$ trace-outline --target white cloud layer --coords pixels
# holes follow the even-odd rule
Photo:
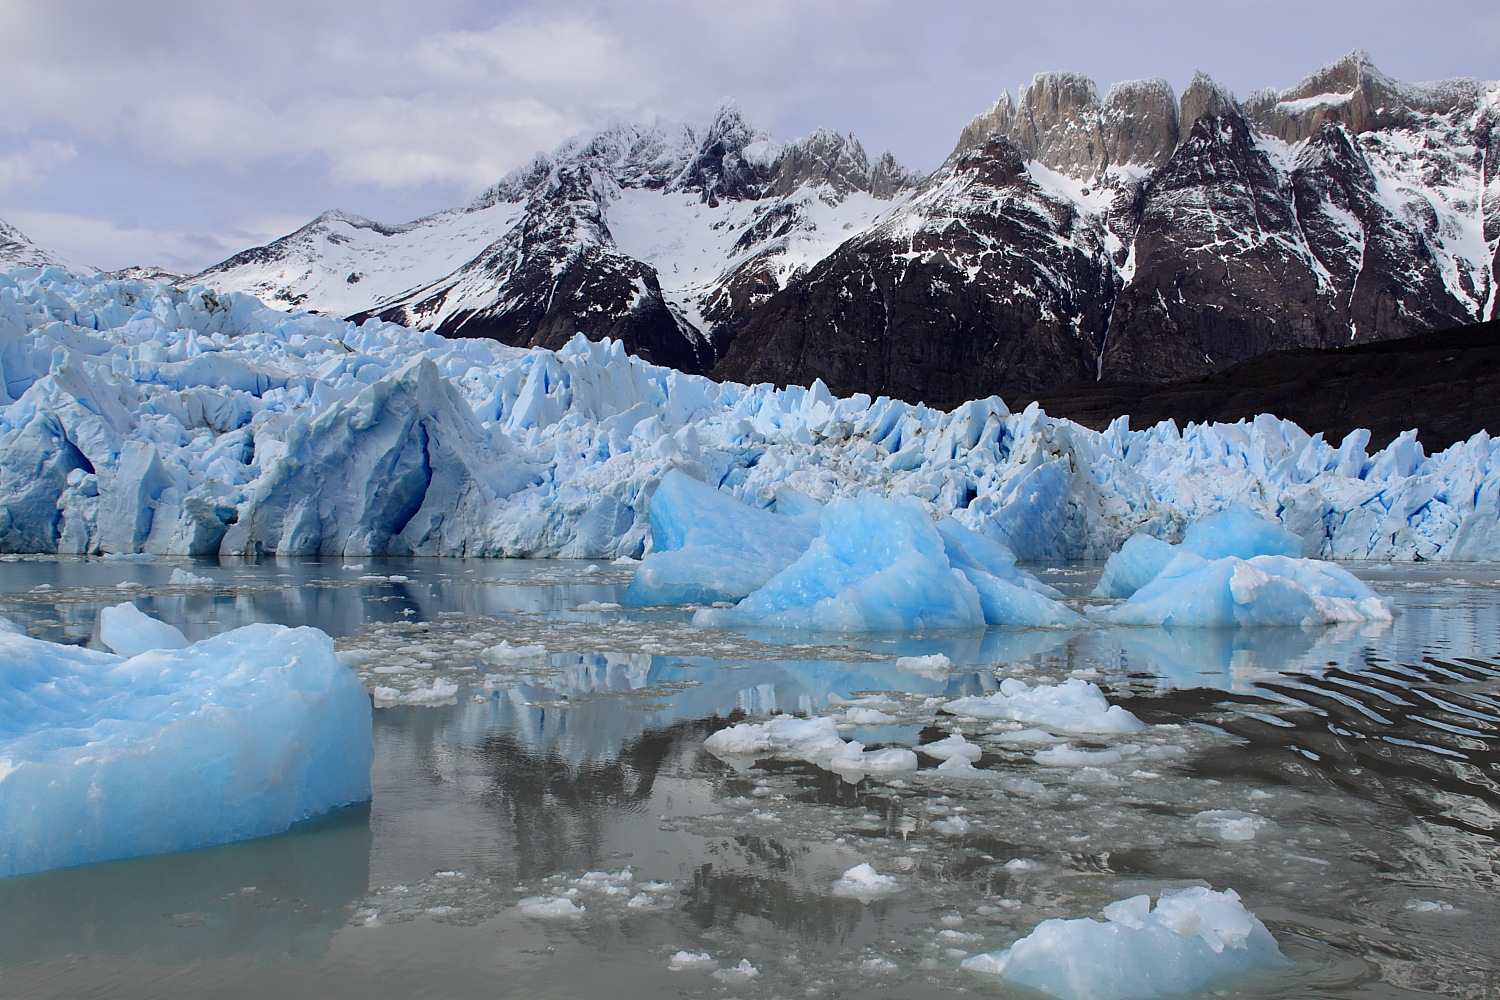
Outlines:
[[[148,217],[149,207],[90,204],[90,173],[111,168],[101,149],[129,150],[137,173],[160,167],[196,172],[214,193],[204,219],[225,242],[272,214],[337,204],[389,221],[380,195],[429,188],[455,204],[544,148],[609,118],[705,120],[723,95],[736,96],[752,117],[784,139],[821,125],[856,132],[875,151],[887,146],[916,167],[935,167],[966,120],[1043,69],[1079,69],[1106,85],[1122,78],[1161,75],[1180,88],[1198,66],[1241,93],[1258,86],[1285,86],[1356,46],[1368,48],[1386,71],[1412,80],[1465,73],[1494,76],[1500,57],[1496,14],[1461,0],[1431,0],[1420,16],[1442,30],[1415,30],[1408,4],[1382,0],[1294,3],[1289,0],[1164,0],[1154,4],[1059,0],[1047,4],[936,0],[920,6],[895,0],[633,0],[512,0],[254,0],[157,0],[143,5],[104,0],[0,0],[0,190],[10,205],[66,216]],[[273,170],[287,178],[283,192],[253,191],[243,177]],[[163,252],[190,259],[184,236],[163,237]],[[178,221],[154,226],[164,232],[189,232]]]

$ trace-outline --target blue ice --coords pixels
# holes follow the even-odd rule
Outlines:
[[[116,611],[102,625],[106,637],[140,653],[126,656],[47,642],[0,628],[0,877],[100,861],[205,847],[282,832],[301,820],[370,798],[371,705],[354,672],[337,662],[330,637],[318,630],[257,623],[178,649],[170,625],[151,630],[133,615]]]

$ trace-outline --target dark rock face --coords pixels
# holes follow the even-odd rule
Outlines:
[[[834,391],[881,393],[945,404],[988,393],[1023,394],[1085,378],[1167,381],[1207,373],[1267,351],[1378,341],[1495,317],[1500,295],[1500,85],[1466,80],[1414,85],[1392,80],[1355,52],[1286,90],[1258,91],[1243,102],[1199,72],[1179,98],[1161,79],[1118,83],[1101,98],[1093,81],[1073,73],[1040,74],[1013,100],[1007,94],[966,126],[946,163],[926,179],[884,154],[872,161],[855,137],[825,130],[779,145],[727,102],[708,127],[614,125],[567,142],[504,178],[466,209],[431,217],[422,233],[461,229],[470,212],[491,220],[441,266],[452,273],[401,281],[335,243],[386,234],[371,247],[399,244],[409,230],[334,214],[205,273],[257,272],[256,293],[307,309],[337,299],[341,315],[369,295],[361,311],[442,333],[556,348],[576,334],[615,338],[649,360],[724,378],[806,383],[821,377]]]
[[[955,157],[927,190],[876,230],[847,242],[788,288],[770,297],[738,335],[715,375],[745,381],[803,382],[821,377],[835,393],[862,391],[932,402],[953,402],[997,392],[1014,392],[1091,376],[1115,291],[1115,279],[1101,237],[1071,206],[1046,196],[1030,178],[1022,152],[1008,140],[999,136]]]
[[[599,177],[585,165],[573,164],[557,172],[550,185],[533,195],[521,224],[439,285],[418,290],[377,313],[383,319],[419,328],[430,327],[445,336],[489,337],[514,346],[558,349],[579,332],[594,340],[610,337],[621,341],[627,350],[653,362],[692,372],[705,372],[712,359],[702,339],[665,303],[657,274],[649,265],[615,251],[603,215]]]
[[[1035,399],[1050,415],[1069,418],[1099,430],[1121,415],[1129,415],[1133,427],[1144,427],[1168,418],[1185,422],[1232,422],[1270,411],[1336,443],[1360,427],[1371,432],[1370,447],[1382,447],[1404,431],[1415,428],[1429,454],[1483,431],[1500,434],[1500,322],[1495,321],[1411,337],[1340,348],[1273,351],[1208,375],[1166,383],[1104,381],[1076,383],[1014,400],[1016,406]]]

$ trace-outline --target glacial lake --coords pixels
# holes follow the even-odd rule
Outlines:
[[[1458,564],[1349,565],[1400,611],[1395,622],[1318,629],[985,631],[864,637],[695,630],[686,612],[613,609],[633,570],[604,562],[361,559],[164,560],[7,557],[0,564],[0,612],[52,641],[89,642],[98,608],[127,599],[197,639],[254,621],[321,627],[372,688],[459,687],[447,704],[376,708],[373,802],[316,820],[284,836],[190,853],[88,866],[0,881],[0,997],[17,998],[252,998],[587,997],[829,998],[1036,997],[959,970],[962,956],[1006,947],[1048,917],[1093,917],[1114,899],[1197,884],[1234,889],[1271,930],[1291,965],[1211,987],[1215,997],[1494,998],[1500,983],[1500,568]],[[923,771],[851,780],[800,761],[718,759],[703,740],[727,724],[780,712],[826,715],[854,701],[896,719],[843,734],[870,747],[918,746],[959,728],[984,748],[979,777]],[[1121,760],[1085,767],[1045,767],[1008,724],[964,724],[937,709],[943,700],[997,690],[997,672],[1034,683],[1086,677],[1150,726],[1144,733],[1072,740],[1077,749],[1117,749]],[[861,862],[897,879],[901,891],[866,901],[833,893],[835,879]],[[1101,568],[1086,564],[1029,567],[1080,605]],[[526,912],[535,897],[568,899],[576,915],[543,918]],[[952,671],[900,671],[896,658],[940,653]],[[168,584],[175,567],[211,580],[191,587]],[[515,655],[484,658],[502,640]]]

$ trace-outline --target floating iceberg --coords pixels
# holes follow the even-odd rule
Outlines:
[[[156,621],[159,631],[143,628],[139,611],[107,608],[101,630],[117,648],[144,650],[130,657],[47,642],[0,630],[0,877],[92,862],[205,847],[282,832],[299,821],[370,797],[371,703],[353,671],[338,664],[330,638],[318,629],[255,624],[177,649],[181,633]]]
[[[1011,720],[1074,733],[1120,733],[1140,731],[1146,727],[1127,709],[1109,703],[1097,685],[1077,678],[1070,678],[1057,685],[1037,685],[1033,687],[1016,678],[1005,678],[1001,683],[999,691],[986,696],[971,696],[947,702],[941,708],[948,713],[979,718]]]
[[[1091,919],[1048,919],[1006,950],[972,956],[960,964],[969,972],[1027,986],[1063,1000],[1132,1000],[1195,993],[1213,981],[1261,968],[1287,965],[1274,938],[1259,919],[1242,905],[1234,890],[1218,892],[1198,886],[1161,894],[1154,909],[1146,894],[1118,901],[1103,908],[1104,922]]]
[[[948,413],[887,398],[836,398],[823,387],[720,384],[630,359],[618,343],[576,339],[559,351],[521,350],[486,340],[452,340],[375,321],[358,326],[329,317],[272,311],[250,296],[77,275],[52,267],[0,272],[0,551],[73,553],[417,555],[636,558],[646,553],[652,492],[674,468],[759,510],[774,496],[776,512],[793,520],[811,511],[788,488],[823,503],[870,492],[914,499],[931,518],[949,517],[1026,559],[1103,558],[1139,531],[1172,537],[1180,526],[1239,503],[1276,519],[1303,542],[1300,554],[1340,559],[1500,559],[1500,444],[1483,433],[1430,457],[1410,433],[1371,454],[1363,430],[1335,445],[1267,415],[1235,424],[1131,427],[1123,417],[1100,434],[1032,407],[1014,414],[997,398],[967,402]]]
[[[1236,504],[1220,512],[1197,520],[1188,527],[1180,544],[1175,546],[1147,534],[1133,535],[1107,562],[1093,595],[1108,598],[1129,598],[1163,571],[1177,554],[1187,552],[1212,560],[1231,556],[1246,560],[1261,555],[1301,556],[1304,544],[1301,538],[1242,505]]]
[[[647,507],[653,550],[640,564],[622,600],[627,607],[736,601],[764,585],[770,578],[793,563],[807,550],[817,529],[816,517],[793,517],[754,508],[675,469],[664,474]]]
[[[1391,609],[1365,584],[1338,566],[1317,560],[1265,555],[1242,559],[1232,556],[1208,560],[1188,552],[1179,552],[1159,574],[1124,603],[1111,607],[1089,609],[1090,617],[1108,624],[1228,627],[1239,626],[1301,626],[1391,619]]]
[[[705,627],[755,625],[846,632],[963,628],[992,624],[1040,626],[1073,625],[1085,620],[1051,598],[1052,591],[1016,568],[1014,556],[1003,546],[951,522],[936,524],[915,499],[889,500],[868,495],[833,501],[822,510],[818,533],[801,556],[734,607],[699,610],[692,622]]]

